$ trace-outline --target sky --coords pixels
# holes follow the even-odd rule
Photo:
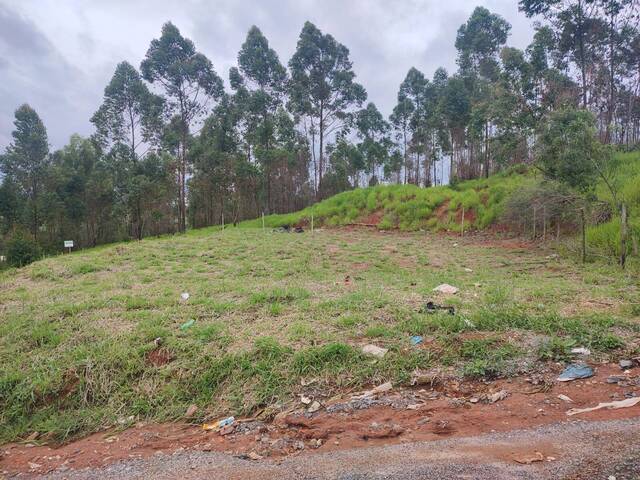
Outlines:
[[[395,104],[398,87],[410,67],[414,66],[430,77],[439,66],[455,72],[456,51],[454,45],[457,30],[467,19],[476,6],[481,5],[502,16],[513,25],[508,45],[524,49],[530,42],[533,34],[532,22],[517,10],[517,0],[174,0],[0,0],[0,153],[10,143],[13,126],[13,113],[20,104],[28,103],[39,113],[47,128],[52,149],[63,147],[73,133],[89,135],[94,131],[89,120],[101,103],[104,89],[119,62],[125,60],[138,67],[152,39],[158,38],[163,22],[171,21],[208,57],[228,87],[228,69],[236,64],[237,54],[251,25],[257,25],[278,53],[284,65],[292,55],[302,26],[308,20],[349,48],[357,79],[366,88],[369,98],[387,116]]]

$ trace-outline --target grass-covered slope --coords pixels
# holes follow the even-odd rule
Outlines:
[[[465,211],[464,223],[465,229],[473,228],[482,229],[498,220],[509,194],[526,185],[536,181],[532,175],[524,175],[515,171],[492,176],[488,179],[484,179],[462,182],[453,187],[443,186],[425,189],[412,185],[403,185],[379,186],[353,190],[341,193],[298,212],[284,215],[272,215],[265,217],[265,226],[276,227],[287,225],[309,224],[312,214],[316,225],[337,226],[361,223],[375,224],[379,229],[399,229],[405,231],[413,231],[421,229],[459,231],[462,227],[462,209]],[[255,227],[261,226],[262,219],[256,219],[242,224]]]
[[[547,259],[548,252],[527,249],[512,241],[481,241],[470,237],[462,239],[419,232],[386,234],[369,229],[346,230],[330,229],[314,233],[290,234],[246,228],[224,230],[204,229],[177,236],[103,247],[43,260],[22,269],[0,272],[0,442],[25,437],[36,431],[59,440],[113,425],[125,425],[141,420],[179,420],[192,403],[199,407],[195,421],[211,416],[252,414],[264,408],[273,413],[285,405],[298,405],[296,394],[313,392],[315,398],[329,398],[337,391],[385,381],[406,384],[415,368],[447,367],[464,376],[496,376],[529,369],[537,359],[566,359],[571,345],[591,347],[596,359],[604,355],[618,356],[638,342],[638,280],[612,266],[593,264],[584,269],[567,260]],[[456,306],[456,315],[420,313],[421,304],[430,299]],[[390,352],[380,361],[364,356],[359,348],[367,342],[386,347]],[[460,288],[458,296],[438,299],[431,290],[445,281]],[[424,335],[423,343],[414,348],[409,341],[410,335]],[[183,292],[191,293],[187,301],[180,300]],[[316,381],[304,388],[300,380]]]

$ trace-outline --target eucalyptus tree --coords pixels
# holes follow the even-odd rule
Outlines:
[[[163,25],[160,38],[152,40],[151,44],[141,65],[141,69],[144,79],[153,84],[159,85],[163,90],[167,100],[167,111],[173,118],[174,131],[177,135],[176,139],[178,194],[178,227],[180,231],[186,231],[186,194],[187,190],[186,183],[189,170],[189,142],[194,128],[205,116],[211,108],[211,102],[220,98],[224,91],[222,79],[217,75],[210,60],[205,56],[197,51],[193,42],[182,35],[176,26],[169,22]]]
[[[238,70],[232,73],[236,77],[231,85],[239,90],[237,98],[242,100],[246,117],[247,131],[247,142],[249,146],[253,145],[253,153],[263,168],[266,185],[266,211],[270,213],[272,206],[271,194],[272,188],[272,170],[274,161],[275,123],[275,115],[278,108],[283,105],[284,96],[287,84],[287,73],[285,68],[280,62],[278,55],[269,45],[268,41],[256,26],[252,26],[249,31],[238,55]]]
[[[391,124],[396,133],[396,140],[401,141],[402,149],[401,153],[402,157],[402,168],[404,172],[403,183],[407,183],[408,177],[409,166],[408,147],[408,136],[410,132],[410,123],[415,107],[412,101],[399,91],[397,103],[392,112],[389,118]]]
[[[366,107],[357,112],[355,122],[358,136],[362,141],[357,145],[364,159],[367,172],[371,174],[369,184],[375,184],[379,182],[378,171],[379,167],[384,166],[389,156],[390,142],[388,137],[389,125],[377,108],[374,103],[370,102]]]
[[[324,34],[310,22],[306,22],[298,39],[296,50],[289,62],[291,76],[289,108],[296,114],[308,117],[312,128],[319,133],[319,156],[315,170],[316,174],[315,184],[317,194],[322,192],[322,178],[326,169],[324,154],[325,144],[330,135],[342,129],[353,115],[355,109],[360,107],[367,97],[364,87],[355,81],[355,75],[348,48],[337,41],[330,34]]]
[[[416,154],[416,161],[414,167],[413,181],[416,185],[420,184],[420,146],[421,141],[419,134],[425,123],[425,92],[428,81],[422,72],[411,66],[400,86],[398,96],[412,106],[410,107],[412,113],[410,118],[409,125],[411,133],[411,140],[413,148]]]
[[[13,182],[25,197],[29,214],[29,228],[35,241],[38,239],[38,234],[41,224],[41,202],[45,182],[50,164],[49,146],[46,128],[36,111],[25,103],[16,110],[14,123],[15,129],[12,133],[13,140],[6,149],[5,155],[0,156],[0,171],[5,177],[5,181]]]

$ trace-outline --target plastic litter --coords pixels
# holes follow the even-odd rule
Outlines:
[[[208,430],[206,431],[215,430],[219,430],[226,426],[231,425],[235,422],[235,417],[231,416],[213,423],[206,423],[202,425],[203,430]]]
[[[589,355],[591,354],[590,350],[584,347],[575,347],[577,348],[572,348],[571,351],[572,354],[583,355]]]
[[[447,294],[455,294],[460,290],[456,287],[445,283],[438,286],[433,289],[433,291],[440,293]]]
[[[640,397],[634,397],[619,401],[600,403],[594,407],[587,408],[581,409],[571,409],[565,413],[570,416],[578,414],[585,413],[605,408],[606,409],[613,409],[626,408],[634,406],[640,402]]]
[[[413,346],[415,346],[423,342],[423,337],[418,335],[417,335],[415,336],[410,337],[410,341]]]
[[[563,394],[559,394],[558,397],[561,400],[568,403],[573,403],[573,400],[569,397]]]
[[[191,319],[184,323],[180,326],[180,330],[184,331],[188,329],[192,326],[194,325],[195,321],[194,319]]]
[[[369,344],[362,347],[362,351],[364,354],[371,355],[378,358],[383,358],[389,350],[387,349],[370,344]]]
[[[448,311],[449,314],[454,315],[455,313],[455,309],[453,306],[439,305],[431,301],[429,301],[421,308],[420,313],[435,313],[439,310],[443,310]]]
[[[593,369],[587,365],[575,364],[569,364],[557,379],[559,381],[564,382],[571,381],[576,379],[580,379],[592,377],[594,374]]]
[[[185,292],[180,295],[180,296],[183,301],[185,301],[189,299],[190,298],[190,294],[186,292]]]

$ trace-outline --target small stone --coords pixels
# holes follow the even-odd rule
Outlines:
[[[252,460],[259,460],[263,458],[263,456],[262,456],[257,453],[253,451],[248,454],[247,453],[247,458],[251,459]]]
[[[235,428],[235,425],[225,425],[225,426],[221,428],[219,432],[220,436],[225,436],[230,434],[234,432]]]
[[[505,390],[501,390],[489,396],[489,399],[490,403],[495,403],[499,401],[503,400],[508,397],[508,392]]]
[[[310,413],[314,413],[318,411],[321,407],[321,406],[320,402],[316,401],[314,401],[310,406],[307,411]]]
[[[473,397],[469,399],[470,403],[475,404],[479,402],[479,398],[475,397]]]
[[[194,416],[198,409],[197,405],[193,404],[189,406],[185,414],[186,419],[187,418],[190,418]]]
[[[629,369],[633,367],[633,361],[631,360],[620,360],[619,365],[621,369]]]
[[[300,395],[300,400],[302,404],[307,405],[311,404],[312,400],[311,398],[307,397],[304,395]]]

